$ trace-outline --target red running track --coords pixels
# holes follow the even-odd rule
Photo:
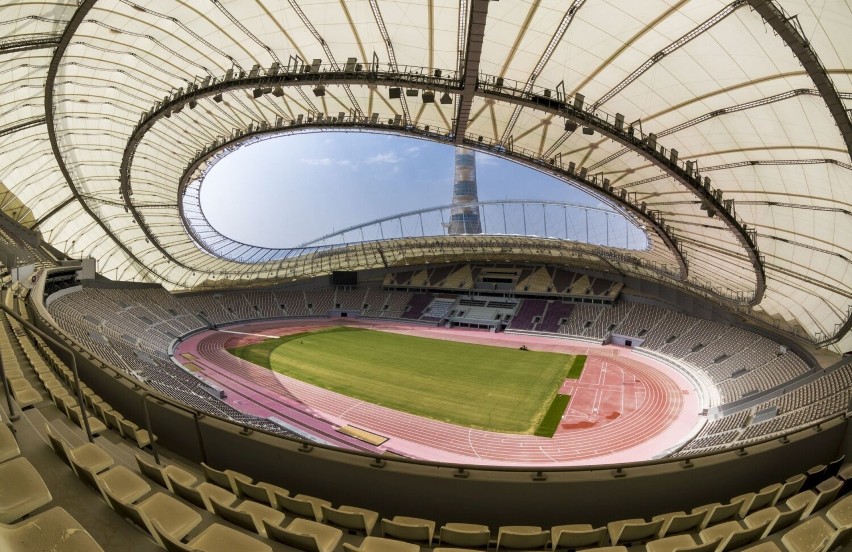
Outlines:
[[[693,436],[701,426],[699,395],[686,379],[671,367],[622,348],[582,343],[568,339],[429,327],[393,322],[318,319],[271,321],[230,326],[221,331],[202,332],[177,345],[175,360],[187,362],[180,354],[192,354],[205,377],[228,389],[228,403],[244,412],[264,417],[273,415],[331,444],[363,450],[377,449],[341,434],[334,429],[349,424],[389,438],[378,450],[436,461],[494,465],[583,465],[631,462],[651,459]],[[290,378],[233,357],[224,348],[323,326],[342,324],[441,339],[511,347],[526,345],[532,349],[589,355],[581,380],[565,380],[561,392],[573,396],[561,424],[553,438],[486,432],[437,421],[367,403]]]

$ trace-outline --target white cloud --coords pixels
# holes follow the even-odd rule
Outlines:
[[[334,165],[352,167],[356,166],[356,163],[350,159],[334,159],[327,157],[321,158],[301,158],[300,161],[305,164],[315,166],[329,166]]]
[[[366,159],[365,163],[371,164],[378,163],[395,164],[400,162],[403,160],[394,152],[387,152],[383,153],[377,154]]]

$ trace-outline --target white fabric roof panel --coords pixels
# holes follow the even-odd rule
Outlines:
[[[762,256],[767,288],[755,311],[800,325],[811,338],[826,339],[848,320],[852,279],[848,241],[852,204],[852,165],[845,138],[808,70],[753,6],[781,7],[809,42],[847,109],[852,108],[852,11],[847,3],[828,0],[647,1],[637,8],[616,0],[489,2],[482,43],[467,44],[468,13],[481,13],[482,0],[300,2],[187,0],[180,3],[120,0],[88,0],[79,5],[88,11],[61,51],[51,107],[60,160],[54,158],[45,119],[44,88],[55,45],[15,47],[37,35],[57,41],[78,8],[77,1],[40,3],[20,0],[0,5],[0,180],[31,209],[45,238],[70,254],[99,256],[99,269],[111,277],[161,281],[173,288],[188,288],[221,273],[269,274],[275,263],[249,267],[202,252],[182,228],[177,195],[178,180],[199,151],[249,125],[311,118],[377,114],[379,123],[407,116],[405,123],[451,133],[463,97],[471,99],[467,136],[483,136],[487,145],[511,138],[513,147],[545,162],[557,155],[607,179],[666,219],[687,257],[691,284],[749,299],[758,287],[758,276],[739,237],[720,217],[708,218],[699,197],[642,154],[604,137],[576,132],[566,137],[563,116],[529,106],[519,109],[511,98],[486,100],[478,89],[463,95],[458,63],[478,57],[481,78],[504,77],[506,90],[531,84],[533,93],[585,94],[586,106],[599,105],[601,117],[621,113],[643,131],[657,133],[659,145],[696,164],[754,235]],[[159,101],[207,77],[221,78],[226,72],[321,60],[323,70],[352,58],[367,68],[376,54],[382,71],[397,65],[400,87],[435,90],[436,103],[425,105],[420,97],[389,98],[388,86],[362,78],[327,84],[325,96],[314,96],[315,80],[285,84],[282,96],[268,94],[256,99],[251,86],[225,92],[221,104],[205,93],[195,107],[153,121],[136,147],[129,175],[135,219],[119,192],[120,168],[137,124]],[[444,71],[449,87],[416,84],[405,73],[412,66]],[[636,255],[673,268],[674,257],[653,233],[651,250]],[[625,263],[621,270],[654,277],[654,272]],[[444,91],[450,91],[452,104],[437,102]],[[59,167],[69,170],[73,191]]]

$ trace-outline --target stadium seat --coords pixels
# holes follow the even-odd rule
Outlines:
[[[755,493],[747,493],[733,498],[730,502],[742,501],[742,506],[738,514],[738,518],[744,518],[750,513],[775,504],[781,488],[772,486],[763,489]]]
[[[0,524],[0,550],[7,552],[27,552],[40,551],[63,552],[103,552],[103,550],[87,531],[64,509],[60,507],[55,507],[14,525]]]
[[[761,543],[755,544],[742,549],[741,552],[783,552],[775,542],[771,541],[767,541]]]
[[[826,512],[826,516],[831,523],[836,527],[842,527],[852,525],[852,496],[846,496],[830,506]]]
[[[722,541],[717,552],[724,552],[736,549],[756,541],[760,539],[766,531],[769,521],[767,521],[763,524],[752,527],[746,527],[740,521],[733,520],[702,529],[700,535],[701,540],[705,543]]]
[[[117,499],[124,503],[134,503],[148,493],[151,489],[150,485],[140,476],[121,465],[114,466],[106,471],[97,474],[93,471],[77,463],[72,454],[71,459],[78,477],[106,499],[103,489],[105,485],[109,487]]]
[[[697,543],[691,534],[678,534],[647,542],[646,545],[646,552],[715,552],[720,543],[720,540],[713,541],[705,543]]]
[[[244,497],[270,506],[274,508],[278,508],[274,493],[278,493],[284,496],[289,496],[289,491],[281,487],[269,483],[263,482],[252,483],[251,481],[244,481],[241,479],[234,479],[237,489],[236,493],[238,497]]]
[[[608,538],[608,532],[605,526],[595,528],[589,524],[571,524],[567,525],[555,526],[551,528],[551,544],[554,551],[559,548],[576,549],[581,549],[586,547],[603,546]]]
[[[498,532],[496,551],[499,551],[501,547],[516,550],[533,550],[546,548],[550,535],[550,531],[543,531],[540,527],[534,526],[501,526]]]
[[[701,524],[700,529],[726,521],[731,520],[737,517],[742,507],[742,500],[737,501],[733,501],[727,504],[713,503],[700,506],[692,509],[692,513],[701,512],[707,512],[707,516]]]
[[[231,522],[246,529],[257,533],[263,536],[267,536],[264,526],[264,522],[277,526],[281,524],[285,518],[285,514],[280,511],[259,503],[247,499],[237,506],[231,506],[220,503],[216,498],[211,497],[211,502],[215,514],[226,519]]]
[[[236,480],[241,480],[247,483],[252,483],[252,479],[245,475],[235,471],[229,470],[218,470],[210,466],[202,461],[201,466],[207,481],[225,489],[230,490],[236,495],[240,495],[236,484]]]
[[[174,465],[161,466],[150,462],[144,458],[137,454],[136,456],[137,464],[141,473],[161,486],[173,492],[169,479],[170,478],[175,480],[186,486],[191,486],[195,484],[197,479],[194,475]]]
[[[708,514],[708,510],[689,513],[680,511],[676,512],[672,512],[655,516],[651,519],[655,521],[661,519],[664,521],[659,533],[659,537],[697,531]]]
[[[418,518],[403,516],[396,516],[391,520],[384,518],[381,521],[383,536],[410,542],[423,542],[430,546],[434,536],[435,526],[435,521]]]
[[[139,428],[138,425],[126,418],[122,418],[120,421],[122,432],[126,438],[128,438],[135,442],[139,448],[144,448],[151,445],[152,437],[146,429]],[[155,435],[153,439],[157,439]]]
[[[837,529],[821,517],[815,516],[785,532],[780,541],[789,552],[796,552],[831,551],[840,546],[848,543],[852,537],[852,525]]]
[[[803,504],[807,505],[802,518],[808,518],[812,513],[820,510],[836,498],[839,493],[843,483],[839,478],[832,478],[822,482],[814,489],[803,491],[789,498],[786,503],[790,509],[796,509]]]
[[[292,497],[274,492],[274,497],[279,510],[290,513],[296,516],[309,519],[320,522],[323,520],[322,505],[331,506],[330,502],[312,496],[300,494]]]
[[[447,523],[439,529],[439,542],[441,546],[447,546],[470,549],[487,548],[490,540],[490,530],[487,526],[478,524],[458,523]]]
[[[323,521],[328,524],[333,525],[351,532],[363,533],[368,537],[371,533],[378,519],[379,513],[374,511],[346,505],[335,508],[325,505],[321,505],[321,509],[323,516]]]
[[[229,552],[233,551],[246,552],[272,552],[272,548],[267,544],[262,542],[255,538],[218,523],[214,523],[190,540],[187,545],[190,550],[202,552]]]
[[[201,482],[194,486],[186,485],[172,477],[172,474],[165,474],[174,493],[189,502],[212,513],[213,509],[211,502],[211,498],[215,498],[218,502],[229,506],[236,502],[237,498],[234,494],[227,490],[206,482]]]
[[[782,510],[774,506],[762,509],[745,517],[743,521],[747,527],[755,527],[767,523],[767,528],[763,536],[764,537],[784,529],[797,522],[801,519],[807,504],[802,504],[797,509]]]
[[[4,423],[0,419],[0,463],[7,461],[20,455],[20,450],[16,439],[11,429]]]
[[[90,416],[87,414],[89,428],[93,436],[94,435],[98,435],[107,429],[106,425],[96,417]],[[78,406],[69,406],[67,408],[68,417],[80,428],[84,428],[83,416]]]
[[[24,457],[17,457],[0,464],[0,523],[12,523],[29,514],[52,501],[52,495],[34,466]]]
[[[155,522],[159,522],[164,531],[175,539],[180,540],[201,523],[202,518],[195,510],[169,495],[161,492],[157,492],[138,504],[133,504],[121,502],[108,485],[104,485],[103,490],[109,505],[120,515],[130,520],[150,534],[158,544],[162,544],[152,525]]]
[[[69,456],[73,454],[77,463],[97,473],[110,467],[114,464],[114,460],[109,454],[96,444],[87,442],[82,445],[72,448],[64,438],[57,433],[49,424],[45,424],[45,429],[50,443],[56,454],[70,467],[74,469]]]
[[[415,544],[379,537],[369,536],[364,538],[360,545],[356,547],[349,543],[343,543],[343,550],[347,552],[420,552],[420,547]]]
[[[642,519],[624,519],[607,523],[607,527],[610,537],[610,541],[614,546],[620,543],[638,543],[652,539],[658,535],[665,521],[664,519],[653,520],[649,522]]]
[[[263,521],[266,533],[271,538],[287,545],[306,552],[333,552],[343,535],[341,530],[309,519],[299,518],[294,520],[285,528],[270,524],[267,520]]]

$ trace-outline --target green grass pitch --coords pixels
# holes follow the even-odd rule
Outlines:
[[[565,395],[557,394],[554,398],[549,408],[534,433],[536,436],[552,437],[557,429],[561,420],[570,401],[570,395]]]
[[[578,355],[574,357],[573,363],[570,366],[567,376],[568,379],[578,379],[581,377],[585,364],[588,355]]]
[[[533,434],[551,405],[574,358],[570,355],[438,340],[349,327],[336,327],[283,337],[229,350],[235,356],[306,382],[372,403],[430,418],[468,427],[506,433]]]

